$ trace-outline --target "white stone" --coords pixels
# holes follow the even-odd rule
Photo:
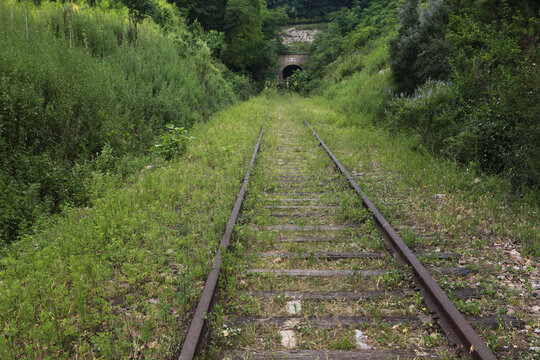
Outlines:
[[[294,349],[296,346],[296,338],[293,330],[282,330],[281,332],[280,330],[281,340],[281,345],[286,348],[289,349]]]
[[[508,309],[507,311],[507,315],[511,315],[515,314],[515,310],[512,309]]]
[[[355,336],[356,344],[357,348],[362,349],[370,349],[370,346],[363,342],[369,338],[360,330],[355,329]]]
[[[312,43],[314,40],[316,35],[320,30],[316,29],[312,30],[300,30],[293,27],[282,30],[282,42],[286,45],[290,45],[295,42]]]
[[[521,258],[521,256],[519,252],[516,250],[514,249],[510,251],[510,254],[518,258]]]
[[[289,315],[300,315],[301,313],[301,301],[299,300],[291,300],[293,301],[288,301],[285,305],[286,310]]]

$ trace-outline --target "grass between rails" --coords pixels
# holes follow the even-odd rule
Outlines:
[[[415,150],[415,139],[389,133],[384,130],[370,125],[369,114],[373,112],[372,101],[359,96],[353,106],[358,108],[358,114],[349,116],[335,107],[341,107],[343,91],[334,89],[338,103],[324,98],[306,99],[295,98],[294,104],[305,118],[310,121],[349,171],[360,174],[356,181],[366,190],[373,190],[371,197],[390,220],[395,216],[406,216],[413,220],[428,224],[434,229],[447,233],[460,241],[469,241],[480,246],[489,246],[493,243],[519,242],[523,252],[536,258],[540,256],[540,233],[538,208],[533,203],[512,196],[506,179],[493,176],[481,176],[466,168],[461,168],[450,162]],[[365,78],[381,90],[387,80],[386,74],[371,74],[362,74],[341,87],[356,88],[363,94],[363,87],[371,87],[369,83],[364,85],[352,84]],[[386,190],[403,199],[400,203],[386,204],[380,201]],[[365,94],[368,99],[376,95],[369,90]],[[352,113],[351,109],[344,108],[345,112]],[[365,180],[373,174],[371,181]]]
[[[145,170],[122,189],[113,188],[105,190],[90,209],[73,209],[60,216],[48,230],[23,239],[9,248],[0,260],[0,358],[103,358],[107,359],[130,358],[169,358],[176,353],[195,306],[244,174],[269,103],[264,97],[219,112],[206,124],[197,124],[191,133],[196,137],[184,157],[165,166]]]
[[[380,251],[380,236],[374,236],[374,224],[365,220],[367,215],[358,202],[358,196],[347,187],[344,178],[337,175],[325,153],[317,147],[315,139],[297,116],[292,116],[283,98],[276,103],[276,119],[267,129],[242,216],[232,244],[232,251],[225,259],[222,283],[222,301],[218,302],[211,326],[212,336],[203,358],[216,359],[229,349],[257,350],[282,350],[280,330],[291,329],[295,334],[298,349],[331,349],[356,350],[355,332],[346,325],[327,330],[310,325],[305,316],[320,318],[339,316],[365,315],[382,317],[400,314],[423,314],[425,310],[419,296],[374,299],[367,301],[345,301],[339,300],[317,301],[302,300],[302,315],[291,320],[296,325],[263,323],[276,316],[286,316],[284,291],[365,291],[407,287],[411,283],[389,256],[379,259],[348,260],[302,259],[293,256],[314,251],[313,244],[288,242],[281,245],[279,239],[305,237],[333,237],[336,241],[317,244],[324,251],[341,251],[338,247],[348,246],[357,251],[374,248]],[[333,205],[336,211],[323,220],[319,217],[292,217],[288,220],[299,227],[324,223],[351,225],[352,229],[333,231],[263,229],[263,225],[275,225],[284,221],[273,217],[266,204],[286,204],[275,197],[277,192],[293,187],[291,183],[283,182],[283,176],[310,178],[308,188],[327,192],[305,206]],[[375,348],[433,348],[446,343],[444,336],[432,327],[409,327],[405,322],[396,327],[381,320],[380,324],[363,326],[362,330],[369,334],[369,345]],[[365,278],[361,276],[332,277],[278,276],[272,274],[250,273],[247,269],[303,269],[318,270],[341,269],[374,270],[383,268],[389,270],[382,275]],[[263,299],[250,291],[272,290],[277,293]],[[284,244],[293,257],[277,257],[277,251],[282,251]],[[245,319],[250,325],[236,320],[246,317],[264,319],[262,324]],[[256,256],[261,251],[267,251],[276,255],[269,257]],[[290,133],[297,133],[291,140]],[[321,210],[312,208],[308,211]]]
[[[538,317],[533,309],[534,293],[531,289],[537,281],[539,246],[538,211],[532,204],[510,198],[505,190],[505,180],[493,177],[480,177],[466,169],[462,169],[449,162],[414,150],[414,141],[402,136],[390,136],[385,130],[372,127],[364,116],[362,106],[355,117],[337,109],[346,101],[340,100],[331,102],[324,98],[307,99],[293,96],[290,117],[299,116],[308,119],[328,145],[394,227],[400,232],[413,251],[417,249],[451,251],[461,255],[460,264],[474,267],[478,273],[469,276],[464,284],[439,278],[440,286],[465,285],[489,289],[491,295],[478,300],[459,301],[455,304],[463,312],[470,315],[477,314],[483,309],[492,314],[515,314],[529,325],[525,330],[503,328],[483,333],[483,337],[492,349],[501,352],[502,346],[537,347],[539,341],[532,331],[539,326]],[[375,72],[371,75],[364,74],[372,83],[385,82],[386,76]],[[529,256],[522,259],[510,255],[516,244],[520,244],[522,252]],[[367,91],[356,97],[358,103],[371,102],[361,98],[373,96]],[[358,78],[340,86],[361,88],[370,84],[352,84]],[[511,274],[507,273],[508,266],[512,268]],[[500,352],[500,358],[508,358]]]

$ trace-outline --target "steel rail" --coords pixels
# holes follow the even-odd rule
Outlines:
[[[464,357],[483,360],[495,360],[496,358],[484,342],[459,311],[433,278],[399,236],[369,198],[365,194],[310,124],[306,120],[305,123],[309,128],[343,175],[348,179],[350,185],[362,199],[363,205],[372,215],[378,229],[394,256],[401,264],[408,265],[412,270],[414,279],[417,284],[422,289],[424,300],[434,319],[438,321],[441,327],[451,342],[456,347],[456,351]]]
[[[264,133],[264,127],[269,117],[270,109],[268,109],[265,120],[262,126],[246,173],[239,191],[224,233],[221,240],[212,268],[210,271],[190,326],[179,355],[179,360],[191,360],[196,356],[201,347],[206,325],[207,315],[212,309],[217,287],[219,275],[222,269],[223,259],[222,252],[228,248],[234,228],[234,226],[238,218],[247,190],[247,186],[255,161],[257,155],[259,151],[262,137]]]

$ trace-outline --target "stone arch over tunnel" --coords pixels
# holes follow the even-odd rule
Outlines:
[[[294,72],[298,70],[302,70],[302,67],[298,65],[294,64],[293,64],[285,67],[282,71],[281,77],[284,81],[285,80],[291,76]]]
[[[277,76],[281,81],[292,75],[293,71],[303,68],[303,64],[308,60],[309,54],[287,54],[285,55],[280,55],[278,59],[278,69]]]

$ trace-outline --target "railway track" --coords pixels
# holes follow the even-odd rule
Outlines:
[[[222,246],[206,284],[192,324],[182,348],[180,359],[193,359],[202,348],[201,358],[250,359],[449,359],[458,356],[479,359],[496,359],[477,332],[499,326],[521,326],[516,317],[494,316],[467,318],[460,314],[449,298],[436,283],[442,279],[446,282],[465,276],[472,270],[457,265],[460,254],[410,250],[357,185],[323,141],[309,124],[286,120],[278,114],[266,126],[267,136],[261,130],[250,165],[222,241]],[[482,296],[482,289],[462,287],[453,289],[452,299],[468,299]],[[247,184],[260,146],[261,150],[249,188],[249,195],[245,198]],[[209,313],[216,298],[219,273],[222,287],[213,313]],[[238,218],[244,197],[246,211]],[[208,322],[210,330],[208,336],[204,328]],[[425,269],[421,262],[432,264]],[[230,241],[234,249],[227,249]]]

